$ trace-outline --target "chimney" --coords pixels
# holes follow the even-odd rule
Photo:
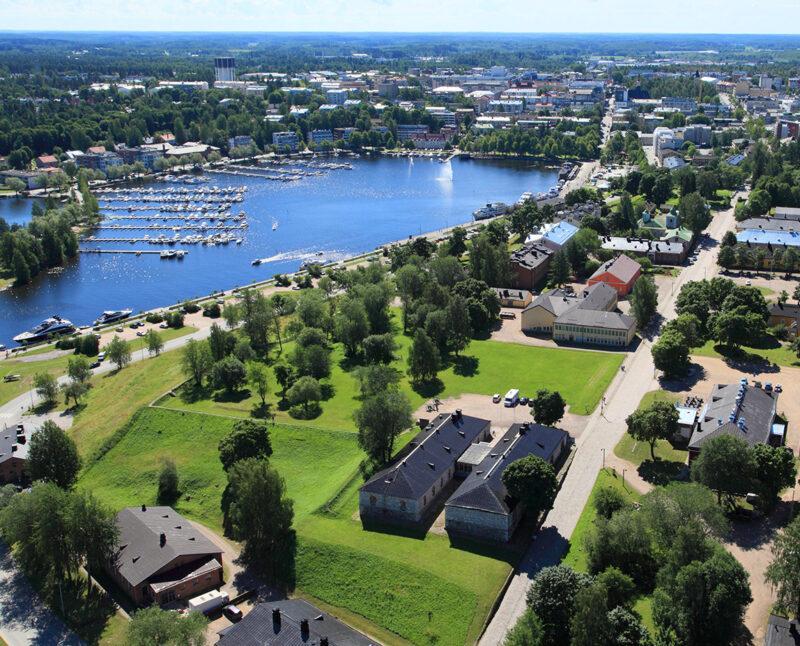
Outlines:
[[[18,444],[26,444],[27,439],[25,435],[23,434],[18,434],[16,440]]]
[[[165,545],[167,541],[167,539],[166,534],[162,532],[160,535],[160,546],[163,548]]]
[[[329,646],[329,641],[327,637],[321,637],[320,642],[320,646]]]
[[[141,505],[141,510],[142,512],[146,512],[147,510],[146,505],[144,504]]]
[[[273,624],[278,627],[280,627],[281,623],[281,612],[279,608],[273,608],[272,613]]]
[[[463,416],[462,409],[456,409],[456,414],[458,419],[462,419]]]
[[[309,623],[308,619],[304,618],[300,621],[301,636],[303,639],[307,639],[310,631],[309,627]]]

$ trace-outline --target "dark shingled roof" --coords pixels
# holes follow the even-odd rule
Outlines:
[[[147,507],[145,511],[138,507],[130,507],[119,511],[116,519],[119,532],[117,567],[121,576],[133,586],[138,585],[158,572],[179,556],[219,555],[223,551],[197,530],[184,518],[170,507]],[[162,548],[160,538],[162,532],[167,538]]]
[[[513,502],[509,498],[502,480],[502,473],[508,465],[521,458],[531,455],[535,455],[549,462],[562,442],[566,441],[568,434],[562,430],[533,423],[515,423],[498,441],[491,452],[470,474],[446,503],[446,506],[463,507],[492,513],[507,514],[513,509]]]
[[[569,293],[561,289],[552,289],[537,296],[523,311],[527,311],[538,307],[542,307],[556,316],[570,309],[576,305],[578,301],[578,297],[572,293]]]
[[[583,292],[583,299],[579,301],[578,308],[584,310],[608,310],[616,304],[618,296],[616,290],[605,283],[600,282],[586,288]]]
[[[548,260],[548,259],[554,252],[546,246],[536,242],[526,243],[521,249],[514,252],[511,256],[511,262],[526,268],[531,269],[538,267]]]
[[[770,614],[767,630],[765,635],[764,646],[800,646],[800,627],[797,620],[791,621],[785,618]]]
[[[453,419],[454,414],[439,414],[425,429],[421,431],[409,445],[411,452],[398,463],[379,472],[362,486],[362,491],[376,494],[409,499],[417,499],[430,489],[476,439],[490,428],[489,420],[463,415],[457,419]]]
[[[776,412],[777,394],[770,394],[759,388],[740,384],[718,384],[713,387],[710,397],[701,414],[698,425],[689,442],[689,448],[699,448],[710,438],[722,435],[733,435],[741,438],[751,445],[768,442]],[[736,401],[741,392],[741,401]]]
[[[293,599],[274,602],[258,604],[239,622],[219,632],[218,646],[319,646],[322,637],[327,637],[329,646],[372,646],[375,642],[304,600]],[[301,632],[300,623],[303,618],[309,621],[309,636],[304,640]],[[281,611],[280,627],[273,623],[272,612],[275,607]]]
[[[602,310],[587,309],[575,308],[565,313],[557,318],[556,323],[560,325],[568,324],[572,325],[596,327],[606,329],[611,329],[628,330],[635,327],[635,320],[629,316],[616,312],[610,312]]]

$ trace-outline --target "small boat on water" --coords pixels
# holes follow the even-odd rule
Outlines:
[[[104,311],[99,318],[94,321],[94,325],[103,325],[128,318],[132,314],[132,309],[123,309],[121,310]]]
[[[273,220],[272,225],[272,229],[273,231],[277,230],[278,226],[278,221],[274,219]]]
[[[254,259],[251,263],[252,266],[257,266],[261,264],[262,263],[262,259],[258,258],[256,259]]]

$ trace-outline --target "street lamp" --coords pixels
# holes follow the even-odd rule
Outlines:
[[[601,448],[602,454],[602,468],[604,471],[605,467],[605,448]]]

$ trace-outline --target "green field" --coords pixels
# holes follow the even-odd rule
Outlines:
[[[434,396],[444,398],[469,393],[489,395],[516,387],[524,394],[533,393],[541,387],[560,391],[570,406],[570,411],[577,414],[589,414],[596,406],[625,357],[620,354],[540,347],[486,340],[473,340],[465,352],[439,373],[440,384],[428,387],[422,392],[415,391],[404,376],[401,386],[415,409]],[[279,420],[328,428],[354,430],[352,414],[359,405],[358,384],[339,344],[335,344],[332,356],[332,373],[329,381],[331,395],[322,402],[322,415],[311,421],[292,420],[286,411],[276,411]],[[259,400],[245,390],[239,398],[221,397],[187,401],[180,397],[172,397],[159,403],[168,407],[203,412],[248,417]],[[399,349],[394,366],[404,375],[410,339],[397,334]],[[292,346],[285,343],[285,352],[290,352]]]
[[[221,532],[220,497],[227,481],[218,456],[218,445],[221,438],[232,428],[234,421],[228,418],[171,411],[155,408],[143,408],[136,413],[113,448],[81,475],[80,484],[115,509],[126,506],[155,503],[158,474],[164,458],[175,460],[185,494],[176,505],[176,509]],[[278,425],[269,429],[274,452],[271,460],[285,478],[289,495],[295,500],[295,517],[298,521],[323,504],[356,470],[363,455],[357,445],[354,434]]]
[[[585,537],[591,529],[597,516],[594,505],[595,494],[600,488],[610,487],[622,492],[630,504],[636,503],[642,496],[631,486],[623,486],[621,476],[611,469],[604,469],[599,472],[590,496],[581,514],[571,537],[569,550],[562,560],[562,564],[568,566],[577,571],[588,572],[587,556],[584,547]],[[641,615],[643,622],[653,636],[655,634],[652,615],[652,597],[640,597],[633,608]]]
[[[765,362],[782,366],[793,367],[800,366],[800,358],[793,352],[789,346],[769,337],[764,343],[759,344],[760,347],[743,346],[739,349],[734,351],[726,346],[709,341],[702,346],[692,349],[690,353],[694,355],[749,362],[757,364]]]
[[[160,335],[162,342],[166,343],[168,341],[188,335],[197,331],[197,328],[190,326],[186,326],[176,329],[175,328],[159,329],[156,327],[152,328]],[[129,341],[131,352],[146,348],[146,341],[143,337],[138,337]]]
[[[67,356],[57,358],[40,361],[25,362],[18,359],[11,359],[0,361],[0,405],[4,404],[18,396],[32,389],[33,374],[45,372],[58,376],[66,372]],[[5,382],[1,379],[7,375],[20,375],[21,379],[17,381]]]
[[[295,524],[298,534],[296,593],[344,610],[349,621],[390,643],[415,643],[462,644],[476,640],[491,606],[512,566],[509,554],[471,546],[456,550],[446,536],[429,534],[423,538],[363,530],[357,516],[358,465],[363,456],[352,433],[278,424],[270,429],[274,453],[270,459],[286,480],[287,489],[295,504]],[[152,407],[139,410],[111,449],[82,472],[78,487],[92,492],[112,508],[155,502],[157,475],[164,457],[175,460],[182,483],[182,496],[175,506],[180,512],[221,532],[220,498],[226,481],[217,454],[218,440],[231,428],[234,419]],[[408,433],[399,444],[411,438]]]

